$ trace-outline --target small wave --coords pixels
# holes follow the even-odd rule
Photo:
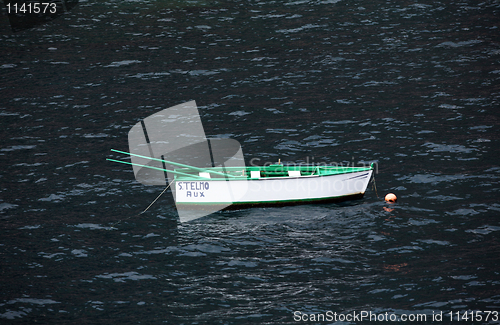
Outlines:
[[[84,223],[82,224],[75,225],[73,226],[69,226],[72,227],[84,229],[99,230],[111,230],[116,228],[102,226],[98,224],[88,223]]]
[[[46,198],[42,198],[38,199],[38,201],[55,202],[60,202],[64,200],[66,196],[62,195],[51,194],[50,196]]]
[[[144,274],[140,274],[137,272],[126,272],[124,273],[115,273],[109,274],[97,275],[96,278],[111,279],[115,282],[124,282],[128,280],[136,281],[138,280],[157,279],[157,278],[151,275]]]
[[[282,33],[287,34],[301,32],[305,30],[317,28],[328,27],[325,25],[311,24],[307,24],[305,25],[297,28],[289,29],[285,29],[277,30],[278,33]]]
[[[500,227],[496,226],[485,225],[476,229],[466,230],[466,232],[483,235],[486,235],[492,232],[499,231],[500,231]]]
[[[128,65],[136,63],[140,63],[143,61],[135,60],[122,60],[124,61],[119,61],[113,62],[110,64],[103,67],[118,67],[126,65]]]
[[[482,43],[482,41],[480,40],[468,40],[470,41],[454,42],[450,41],[444,42],[436,46],[438,47],[442,47],[455,48],[459,47],[468,46],[480,43]]]
[[[1,203],[0,206],[0,212],[4,212],[4,210],[12,209],[17,207],[19,206],[15,204],[5,203]]]
[[[18,145],[14,146],[11,146],[6,148],[0,149],[0,151],[10,151],[21,150],[32,149],[36,147],[36,145]]]

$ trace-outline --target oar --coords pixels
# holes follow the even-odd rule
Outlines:
[[[207,178],[201,177],[196,175],[180,172],[174,171],[161,168],[154,167],[152,166],[144,165],[133,163],[116,160],[107,158],[106,160],[114,162],[126,164],[143,167],[156,170],[170,172],[175,174],[180,175],[191,177],[193,177],[197,179],[200,179],[207,180]]]
[[[179,163],[174,162],[156,158],[145,156],[140,155],[122,151],[111,149],[111,151],[118,152],[118,153],[127,154],[138,157],[152,160],[156,161],[163,162],[177,166],[191,169],[202,172],[206,172],[210,173],[227,177],[237,178],[238,177],[232,175],[206,169],[196,167]]]

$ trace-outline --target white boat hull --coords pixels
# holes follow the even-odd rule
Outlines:
[[[237,208],[245,206],[297,204],[310,202],[344,200],[350,198],[363,197],[372,175],[373,170],[331,175],[265,178],[242,180],[210,180],[176,181],[175,188],[175,200],[178,208],[200,207],[218,205],[228,208]]]

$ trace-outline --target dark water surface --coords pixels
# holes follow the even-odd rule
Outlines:
[[[500,311],[500,203],[499,196],[500,4],[496,1],[348,1],[344,0],[252,1],[91,1],[82,1],[68,13],[41,27],[12,34],[4,15],[0,29],[0,119],[1,123],[0,176],[0,323],[91,324],[293,324],[294,312],[351,314],[364,311],[395,316],[426,314],[431,324],[433,312]],[[189,100],[197,100],[207,137],[231,137],[241,142],[248,164],[281,160],[299,162],[360,163],[374,161],[378,164],[377,192],[370,186],[363,200],[346,203],[220,212],[180,226],[170,195],[162,198],[143,215],[137,216],[163,189],[137,184],[130,168],[106,162],[112,148],[127,151],[127,134],[132,125],[150,114]],[[498,318],[452,321],[446,315],[440,323],[465,324],[500,323]],[[381,198],[389,191],[398,194],[399,202],[389,207]],[[356,320],[336,324],[370,323]]]

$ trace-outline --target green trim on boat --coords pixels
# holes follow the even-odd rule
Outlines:
[[[215,167],[206,169],[207,172],[213,172],[210,178],[205,178],[205,180],[223,181],[242,180],[255,180],[272,179],[286,177],[317,176],[326,176],[353,173],[373,170],[373,164],[369,167],[355,167],[333,166],[312,166],[308,165],[304,166],[290,166],[282,165],[260,166],[238,167]],[[194,179],[199,180],[200,176],[191,169],[187,168],[181,168],[179,169],[175,169],[176,172],[183,173],[179,176],[176,176],[176,181],[188,181]],[[289,175],[288,171],[300,172],[300,175]],[[256,172],[260,172],[258,177],[252,177],[252,172]],[[226,175],[231,178],[228,179],[220,174]],[[188,176],[192,174],[192,178]]]

